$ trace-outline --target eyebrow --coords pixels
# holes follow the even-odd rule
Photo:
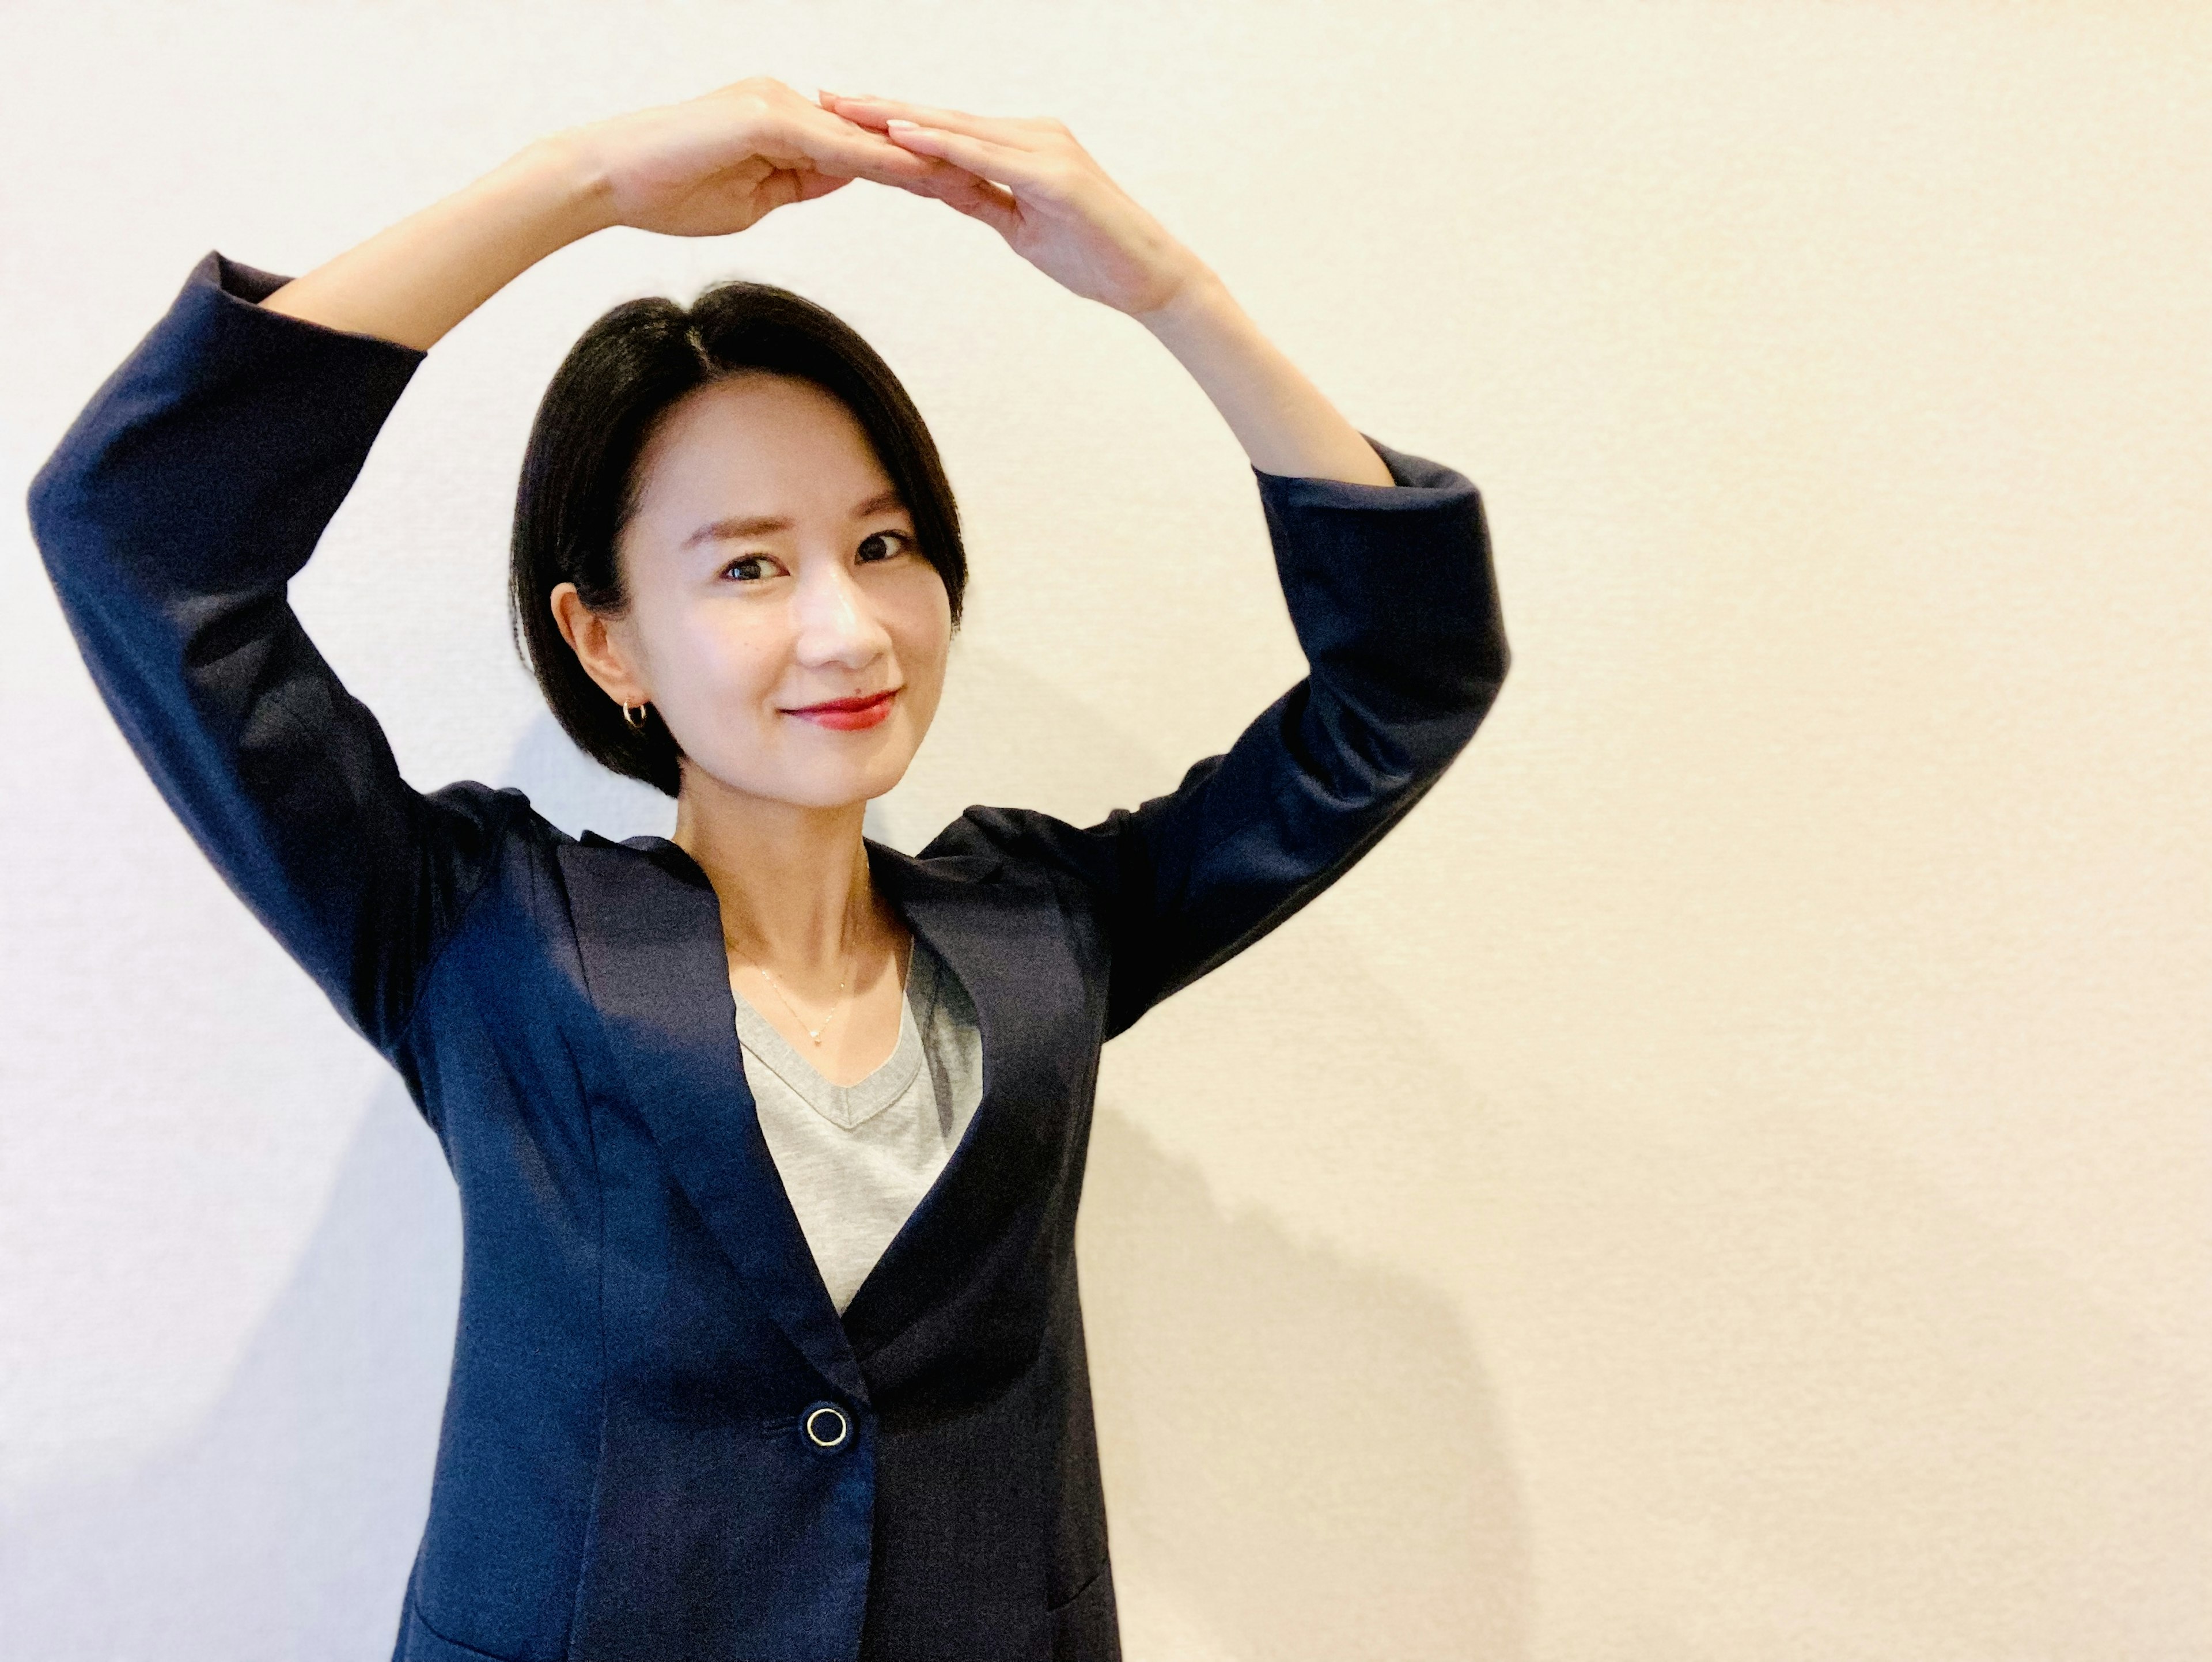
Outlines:
[[[701,527],[684,539],[681,545],[687,548],[702,542],[734,539],[793,528],[796,522],[787,516],[727,517]],[[851,517],[856,520],[906,506],[897,490],[892,489],[879,493],[859,503],[852,511]]]

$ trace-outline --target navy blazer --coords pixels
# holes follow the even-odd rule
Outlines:
[[[67,618],[106,702],[163,795],[239,895],[405,1081],[458,1181],[464,1241],[459,1330],[425,1532],[408,1582],[395,1657],[411,1662],[1000,1662],[1120,1655],[1073,1242],[1101,1047],[1153,1006],[1274,928],[1334,880],[1417,803],[1476,732],[1509,667],[1480,497],[1460,472],[1372,441],[1395,486],[1254,473],[1285,596],[1310,672],[1172,791],[1082,828],[1030,809],[971,807],[915,856],[867,841],[872,880],[969,990],[981,1025],[984,1092],[951,1161],[840,1317],[819,1276],[758,1126],[740,1055],[715,893],[697,865],[665,838],[569,838],[516,792],[464,781],[424,794],[404,781],[381,731],[306,637],[286,596],[424,354],[269,312],[257,304],[284,280],[210,253],[164,316],[92,399],[31,486],[32,527]]]

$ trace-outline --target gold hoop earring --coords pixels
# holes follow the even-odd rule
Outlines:
[[[633,707],[625,703],[622,706],[623,721],[632,730],[641,733],[646,729],[648,721],[649,703]]]

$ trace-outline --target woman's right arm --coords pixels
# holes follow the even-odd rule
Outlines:
[[[31,526],[68,624],[108,709],[164,798],[226,880],[366,1038],[388,1055],[404,1031],[421,969],[489,868],[503,816],[520,805],[473,786],[421,796],[404,783],[378,723],[345,690],[301,629],[286,595],[423,356],[411,347],[283,316],[258,304],[283,279],[211,253],[197,265],[173,305],[82,412],[30,486]]]
[[[31,484],[31,525],[64,613],[104,699],[161,792],[228,882],[368,1039],[389,1055],[403,1038],[422,977],[489,868],[521,797],[466,783],[423,795],[404,782],[378,723],[346,691],[301,629],[286,596],[430,344],[534,260],[606,223],[702,235],[741,229],[781,204],[825,193],[855,177],[957,190],[947,165],[908,155],[772,82],[758,81],[543,140],[490,174],[292,283],[211,253],[200,262],[167,313],[94,395]]]
[[[260,302],[265,309],[337,330],[369,335],[423,352],[507,283],[556,250],[613,222],[605,174],[579,136],[562,134],[538,142],[469,186],[417,212],[307,274],[282,285]]]

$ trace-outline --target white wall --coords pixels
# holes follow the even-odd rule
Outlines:
[[[296,273],[468,180],[538,132],[756,72],[1005,114],[1052,113],[1204,258],[1358,425],[1485,486],[1516,667],[1489,724],[1435,794],[1334,892],[1109,1050],[1081,1239],[1111,1524],[1132,1662],[2168,1661],[2212,1655],[2212,659],[2211,20],[2185,6],[1626,3],[1307,5],[70,4],[0,9],[0,479],[13,496],[206,249]],[[0,526],[9,772],[0,872],[0,1651],[11,1659],[380,1659],[421,1519],[453,1321],[457,1226],[448,1178],[401,1091],[217,883],[132,764],[74,655],[17,513]],[[567,342],[613,300],[743,273],[799,288],[854,321],[904,376],[938,434],[971,527],[974,607],[937,732],[878,831],[909,849],[970,801],[1024,803],[1084,819],[1170,786],[1299,673],[1243,453],[1199,392],[1136,325],[1061,292],[975,222],[865,184],[718,243],[609,234],[534,271],[434,350],[298,593],[309,627],[426,786],[463,775],[522,785],[570,829],[665,825],[659,801],[595,778],[550,725],[504,637],[506,514],[530,411]]]

